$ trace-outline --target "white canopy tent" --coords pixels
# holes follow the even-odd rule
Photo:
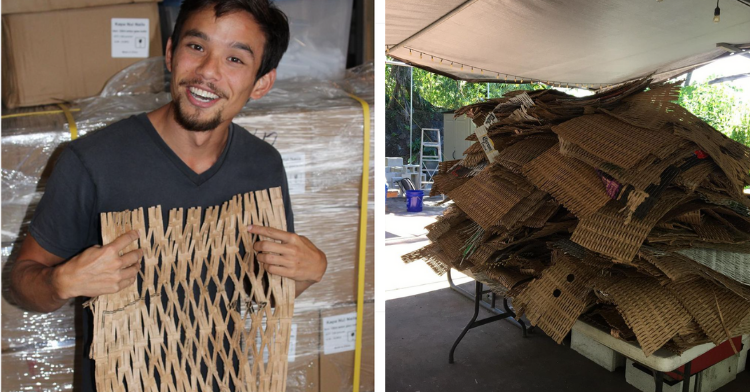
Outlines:
[[[663,80],[679,75],[716,59],[734,54],[745,55],[750,52],[750,0],[720,0],[720,22],[714,23],[714,11],[717,5],[713,0],[448,0],[386,0],[386,48],[388,55],[405,63],[456,79],[478,82],[521,82],[538,81],[561,86],[597,88],[651,75],[657,80]]]

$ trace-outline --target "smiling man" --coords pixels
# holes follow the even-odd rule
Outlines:
[[[265,235],[282,242],[258,241],[255,245],[259,261],[265,264],[269,272],[295,279],[298,294],[322,278],[327,266],[326,255],[306,238],[295,234],[286,177],[280,155],[273,147],[234,124],[232,120],[249,100],[262,98],[275,83],[277,66],[288,45],[289,31],[286,16],[266,0],[185,0],[166,48],[166,64],[171,73],[172,102],[154,111],[131,117],[72,142],[61,155],[49,180],[11,274],[11,290],[16,303],[30,310],[48,312],[58,309],[71,298],[90,297],[116,292],[136,282],[142,256],[141,249],[121,254],[121,250],[138,238],[135,232],[127,233],[105,247],[100,245],[100,213],[161,205],[165,223],[171,208],[207,207],[218,205],[238,194],[281,186],[284,198],[288,232],[258,226],[247,228],[253,233]],[[84,359],[81,390],[94,390],[92,361]],[[84,353],[88,353],[92,329],[89,311],[84,311]]]

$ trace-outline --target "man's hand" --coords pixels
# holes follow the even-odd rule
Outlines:
[[[254,225],[249,225],[248,232],[281,241],[280,243],[268,240],[256,241],[253,249],[258,252],[257,260],[265,265],[266,270],[273,274],[290,278],[296,281],[296,295],[298,295],[308,287],[322,279],[327,267],[326,255],[320,250],[306,237],[269,227]]]
[[[13,266],[10,275],[10,286],[12,297],[17,304],[27,310],[49,312],[57,310],[71,298],[78,296],[95,296],[116,292],[132,284],[136,279],[143,251],[139,249],[120,255],[120,252],[138,238],[136,231],[130,231],[106,246],[94,246],[67,261],[47,251],[30,235],[24,239],[17,260]]]
[[[123,250],[138,238],[138,231],[129,231],[119,237],[109,244],[104,246],[97,245],[87,249],[83,252],[56,268],[52,276],[52,284],[59,297],[63,300],[79,296],[94,297],[105,294],[115,293],[133,284],[137,278],[143,253],[142,249],[136,249],[123,254]]]

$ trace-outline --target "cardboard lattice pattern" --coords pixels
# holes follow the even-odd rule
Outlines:
[[[123,252],[140,247],[144,254],[140,276],[137,283],[115,294],[99,296],[90,302],[94,320],[94,337],[90,355],[96,362],[96,382],[98,391],[281,391],[285,389],[289,340],[295,293],[294,281],[267,273],[262,264],[258,263],[252,250],[254,241],[267,239],[247,233],[246,225],[261,225],[286,230],[286,225],[281,188],[274,188],[235,197],[222,205],[206,209],[202,220],[201,208],[190,208],[183,222],[183,209],[170,210],[168,225],[165,232],[160,206],[148,208],[148,227],[144,219],[143,209],[102,214],[102,234],[105,245],[133,228],[141,237]]]

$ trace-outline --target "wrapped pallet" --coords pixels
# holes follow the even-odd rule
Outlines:
[[[347,78],[336,82],[298,80],[279,83],[264,100],[250,102],[233,121],[273,145],[281,153],[287,171],[297,234],[306,236],[328,255],[328,269],[322,281],[297,298],[292,325],[287,391],[351,390],[354,347],[346,343],[356,324],[357,270],[364,122],[373,122],[372,117],[363,119],[363,108],[349,93],[373,104],[373,73],[370,65],[348,71]],[[42,386],[44,390],[75,390],[76,381],[73,376],[77,358],[83,355],[75,324],[84,308],[74,301],[55,312],[44,314],[23,311],[3,298],[2,305],[4,390],[19,391]],[[10,117],[3,120],[2,157],[3,181],[2,206],[2,236],[3,264],[6,274],[15,257],[56,156],[71,138],[71,125],[62,114]],[[123,118],[154,109],[169,102],[169,96],[165,89],[162,59],[148,59],[125,70],[110,81],[101,96],[77,101],[72,113],[77,134],[85,135]],[[360,316],[364,318],[361,390],[373,389],[373,220],[372,204],[368,203],[365,304]],[[371,190],[374,169],[371,161],[367,168]],[[57,109],[49,107],[18,110],[22,112]],[[327,374],[324,390],[320,374]],[[331,323],[337,316],[342,322]]]

